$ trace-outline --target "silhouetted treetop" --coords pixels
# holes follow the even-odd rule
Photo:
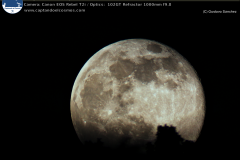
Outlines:
[[[144,155],[149,156],[157,156],[161,155],[162,159],[164,154],[165,155],[169,157],[169,156],[173,158],[176,156],[180,157],[182,156],[186,158],[187,154],[193,153],[194,148],[193,148],[195,143],[193,141],[189,141],[182,138],[176,131],[176,127],[172,126],[167,126],[166,124],[163,126],[158,126],[156,136],[156,138],[155,142],[150,142],[146,143],[145,147],[145,151]],[[131,139],[131,137],[125,137],[127,138],[123,139],[122,143],[119,147],[115,149],[108,147],[104,147],[103,143],[100,138],[98,138],[96,143],[94,143],[90,141],[86,141],[84,145],[86,153],[88,153],[105,156],[107,155],[111,158],[111,155],[131,156],[136,156],[138,155],[140,157],[138,146],[133,146],[129,147],[129,142]]]

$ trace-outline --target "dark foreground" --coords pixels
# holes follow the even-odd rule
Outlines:
[[[127,158],[142,159],[156,158],[159,159],[172,159],[179,158],[190,159],[198,157],[196,144],[195,143],[191,141],[185,140],[176,132],[175,127],[169,127],[165,125],[164,127],[160,126],[158,127],[157,138],[154,144],[148,143],[143,148],[144,152],[140,151],[138,146],[128,147],[124,142],[122,145],[115,149],[107,148],[108,147],[103,147],[103,141],[102,143],[100,139],[98,139],[97,143],[87,142],[85,142],[84,149],[84,154],[89,158],[94,158],[100,159],[98,158],[111,159],[116,158],[129,159]]]

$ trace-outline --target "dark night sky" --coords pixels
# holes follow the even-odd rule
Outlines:
[[[129,11],[113,12],[114,18],[109,18],[109,13],[104,14],[98,13],[92,14],[65,14],[68,16],[54,14],[36,15],[27,29],[23,32],[26,39],[24,46],[24,54],[15,56],[15,60],[19,65],[9,72],[14,73],[19,73],[19,79],[17,82],[21,84],[15,94],[25,97],[19,100],[27,106],[23,116],[16,121],[18,128],[14,132],[14,137],[19,134],[24,137],[20,141],[17,146],[39,157],[76,159],[84,154],[81,150],[82,146],[76,134],[72,124],[70,112],[70,98],[72,89],[76,76],[86,61],[95,53],[107,45],[124,39],[135,38],[144,38],[154,40],[167,45],[176,50],[187,59],[197,72],[203,86],[206,100],[206,113],[204,125],[200,136],[197,142],[199,148],[199,156],[206,157],[213,156],[218,157],[234,155],[236,152],[235,145],[239,146],[238,139],[238,120],[236,115],[239,104],[235,103],[238,98],[238,91],[239,85],[237,77],[239,71],[239,67],[236,61],[239,50],[235,49],[239,38],[236,16],[226,15],[203,15],[201,11],[206,8],[218,9],[215,5],[205,4],[200,6],[196,5],[191,6],[186,4],[176,8],[167,13],[167,8],[160,11],[144,9],[144,11],[140,9]],[[22,108],[17,110],[16,114],[23,112]],[[27,143],[26,148],[22,147],[21,143]],[[51,20],[51,24],[46,22],[47,19]],[[19,58],[24,60],[19,64]],[[21,90],[27,91],[23,93],[22,94]],[[25,151],[19,154],[24,155]],[[30,46],[34,46],[31,50]],[[29,29],[34,26],[32,30]]]

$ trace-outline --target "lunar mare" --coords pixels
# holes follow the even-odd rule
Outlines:
[[[85,64],[79,73],[73,86],[71,97],[71,114],[74,127],[79,138],[83,142],[89,140],[96,142],[100,137],[106,146],[118,146],[121,141],[128,137],[132,137],[130,143],[134,145],[139,145],[144,144],[149,141],[153,142],[156,138],[157,126],[165,124],[175,126],[178,133],[183,138],[187,140],[196,141],[202,128],[205,115],[205,101],[202,86],[194,69],[178,52],[163,44],[154,41],[143,39],[129,39],[114,43],[102,49],[92,56]]]

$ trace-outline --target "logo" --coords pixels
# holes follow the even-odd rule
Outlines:
[[[13,14],[17,13],[21,10],[23,5],[23,1],[21,0],[2,0],[2,6],[4,10],[8,13]]]

